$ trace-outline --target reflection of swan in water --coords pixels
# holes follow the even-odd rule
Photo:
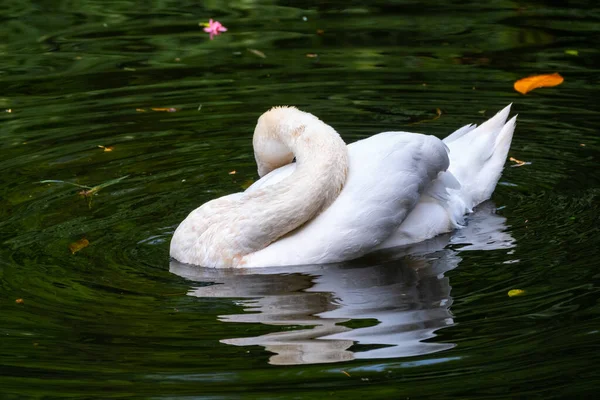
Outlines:
[[[248,299],[241,302],[249,313],[220,316],[221,321],[229,322],[306,327],[300,329],[279,332],[248,338],[224,339],[220,342],[239,346],[258,345],[275,354],[270,359],[271,364],[302,364],[336,362],[355,359],[400,357],[426,354],[451,348],[453,344],[422,341],[435,336],[435,330],[452,324],[453,320],[449,308],[452,302],[449,281],[443,274],[456,267],[461,260],[458,254],[462,250],[488,250],[514,247],[513,238],[505,231],[505,218],[494,214],[493,206],[488,203],[483,205],[470,218],[468,227],[453,234],[439,237],[412,247],[387,251],[378,256],[346,264],[242,270],[226,270],[191,267],[172,261],[171,272],[196,281],[215,282],[215,285],[198,287],[188,292],[190,296]],[[459,250],[443,249],[449,243],[466,245]]]

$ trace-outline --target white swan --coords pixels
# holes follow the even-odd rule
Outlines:
[[[464,215],[472,211],[473,207],[490,197],[497,183],[507,156],[517,116],[506,122],[510,109],[510,105],[480,126],[467,125],[442,140],[432,136],[406,132],[384,132],[346,146],[336,131],[313,115],[291,107],[275,107],[260,116],[254,133],[253,144],[260,179],[244,192],[229,195],[208,202],[191,212],[175,231],[170,246],[171,257],[183,263],[219,268],[238,267],[256,267],[328,263],[350,260],[376,250],[416,243],[462,226]]]

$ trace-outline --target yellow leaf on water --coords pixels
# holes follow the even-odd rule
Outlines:
[[[265,54],[261,51],[260,50],[252,49],[248,48],[247,50],[257,56],[264,59],[267,58]]]
[[[513,157],[510,157],[509,160],[516,163],[515,165],[512,165],[512,167],[520,167],[525,165],[529,165],[532,163],[530,162],[522,161],[517,159]]]
[[[537,88],[544,87],[551,87],[559,85],[564,82],[564,78],[558,73],[554,73],[552,74],[548,74],[538,75],[532,76],[525,78],[519,80],[514,83],[514,89],[520,93],[525,94]]]
[[[417,121],[412,123],[411,125],[419,124],[425,122],[434,121],[438,119],[442,116],[442,111],[440,108],[436,108],[436,114],[433,118]]]
[[[525,291],[520,289],[513,289],[509,291],[508,292],[508,296],[511,297],[521,296],[521,295],[525,294]]]
[[[251,178],[245,181],[240,185],[243,190],[244,188],[244,190],[251,186],[254,182],[253,178]]]
[[[69,250],[74,254],[79,251],[88,246],[89,246],[89,241],[85,238],[83,238],[79,240],[70,244],[69,246]]]
[[[159,112],[175,112],[178,110],[175,108],[169,108],[157,107],[153,107],[155,108],[151,108],[151,110]]]
[[[230,175],[235,175],[236,174],[236,170],[233,170],[228,173]]]
[[[24,302],[25,301],[21,298],[19,298],[14,301],[18,304],[23,304]]]
[[[114,147],[110,146],[107,146],[99,145],[97,146],[105,151],[103,152],[109,152],[113,151]]]

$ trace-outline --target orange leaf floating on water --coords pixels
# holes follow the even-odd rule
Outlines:
[[[110,146],[107,146],[99,145],[97,146],[105,151],[103,152],[109,152],[113,151],[114,147]]]
[[[563,83],[564,79],[561,75],[557,73],[551,74],[537,75],[524,78],[519,80],[514,83],[514,89],[520,93],[525,94],[537,88],[544,87],[551,87],[559,85]]]
[[[175,108],[151,108],[151,110],[161,112],[175,112],[178,110]]]
[[[236,170],[233,170],[228,173],[230,175],[235,175],[236,174]]]
[[[509,160],[516,163],[515,165],[512,165],[512,167],[518,167],[526,165],[530,165],[532,163],[530,162],[522,161],[517,159],[513,157],[510,157]]]
[[[84,248],[88,246],[89,246],[89,241],[85,238],[83,238],[79,240],[70,244],[69,246],[69,250],[74,254]]]
[[[19,298],[14,301],[18,304],[20,304],[24,303],[24,300],[22,298]]]

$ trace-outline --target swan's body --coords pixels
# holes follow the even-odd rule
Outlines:
[[[275,108],[260,116],[253,139],[260,179],[245,191],[213,200],[192,211],[176,230],[171,243],[171,256],[180,262],[211,267],[259,267],[337,262],[353,259],[376,250],[419,242],[461,226],[465,214],[478,204],[490,197],[500,176],[507,155],[515,125],[515,117],[506,122],[510,110],[510,105],[480,126],[466,125],[443,140],[430,136],[405,132],[385,132],[346,146],[335,130],[312,115],[293,108]],[[291,163],[295,155],[297,162]]]

